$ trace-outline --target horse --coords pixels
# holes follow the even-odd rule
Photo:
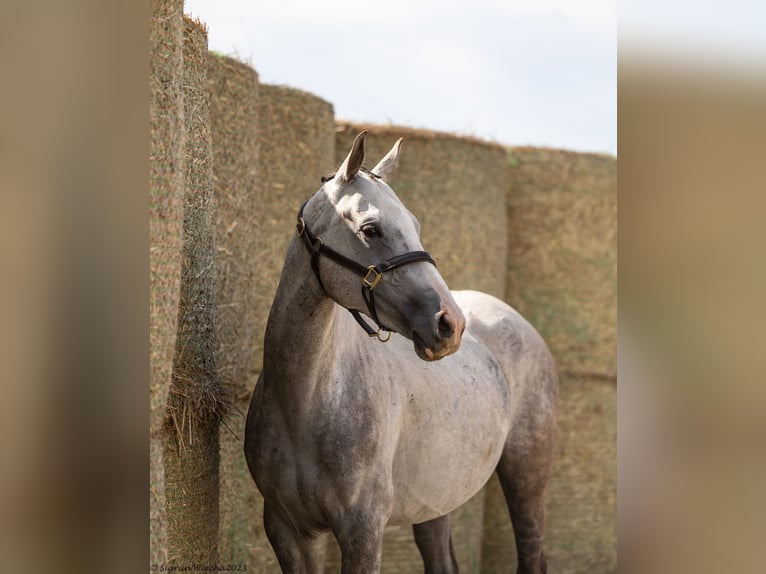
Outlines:
[[[366,130],[357,135],[345,160],[300,209],[265,331],[263,364],[247,414],[244,449],[249,470],[264,500],[263,525],[283,573],[321,573],[321,534],[331,530],[340,547],[342,574],[380,572],[384,527],[389,524],[411,525],[427,573],[457,573],[447,514],[474,496],[496,471],[506,499],[518,554],[517,573],[541,573],[547,570],[543,547],[544,493],[551,466],[558,396],[558,371],[544,340],[518,312],[490,295],[472,291],[450,291],[419,239],[419,224],[387,183],[399,160],[401,138],[372,170],[364,167]]]

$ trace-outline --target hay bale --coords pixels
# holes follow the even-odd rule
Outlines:
[[[150,559],[153,564],[165,563],[166,558],[167,534],[165,520],[165,497],[162,432],[171,377],[176,338],[182,255],[184,133],[182,84],[183,56],[182,0],[152,0],[150,27],[150,68],[149,73],[150,95],[150,306]]]
[[[168,548],[167,566],[179,566],[198,564],[215,564],[217,560],[217,544],[219,511],[218,496],[218,474],[219,460],[218,425],[208,421],[196,423],[189,436],[181,440],[174,432],[167,432],[164,438],[165,482],[167,516]]]
[[[217,558],[218,506],[218,426],[226,407],[226,398],[217,378],[215,363],[215,266],[214,199],[212,187],[212,158],[207,81],[207,32],[201,24],[184,18],[184,107],[186,126],[186,144],[183,243],[183,257],[176,351],[174,358],[172,384],[168,398],[169,425],[164,448],[166,499],[169,550],[168,565],[214,564]]]
[[[215,230],[216,246],[216,345],[217,368],[221,380],[240,395],[247,390],[246,382],[251,376],[252,345],[255,331],[251,318],[254,307],[254,293],[253,286],[257,264],[255,237],[258,231],[257,173],[258,165],[257,111],[258,77],[252,68],[233,59],[210,54],[208,64],[208,83],[213,154],[213,185],[216,207]]]
[[[311,94],[287,87],[261,84],[258,102],[258,129],[260,144],[258,203],[260,207],[259,229],[255,239],[259,260],[255,280],[256,303],[255,325],[257,334],[254,361],[257,372],[262,368],[263,338],[270,307],[275,295],[288,244],[292,236],[297,212],[301,204],[321,186],[320,178],[332,168],[335,161],[334,144],[334,119],[332,105]]]
[[[553,469],[547,493],[547,523],[546,550],[551,571],[563,573],[592,572],[616,572],[616,409],[617,391],[615,382],[598,378],[563,378],[560,390],[559,423]]]
[[[473,289],[486,292],[502,298],[505,294],[506,226],[506,212],[507,162],[505,149],[500,146],[473,138],[466,138],[448,134],[390,126],[376,126],[342,123],[337,126],[336,149],[336,164],[343,160],[356,134],[366,128],[370,133],[367,142],[367,167],[373,167],[400,137],[405,137],[400,163],[390,182],[397,195],[421,223],[421,238],[424,248],[435,257],[440,272],[452,289]],[[457,559],[463,571],[478,572],[480,567],[484,496],[483,490],[462,507],[451,514],[453,541]],[[382,572],[407,572],[422,570],[422,564],[409,527],[389,527],[386,531]]]
[[[534,148],[509,149],[510,181],[508,192],[508,286],[506,300],[520,311],[541,333],[551,348],[562,375],[557,453],[548,492],[548,531],[546,547],[552,571],[606,571],[598,568],[609,563],[614,552],[609,532],[610,509],[607,502],[599,506],[591,502],[592,517],[601,524],[602,533],[596,529],[576,534],[565,521],[581,511],[576,500],[564,500],[558,492],[569,487],[561,482],[561,472],[567,468],[602,468],[609,463],[609,437],[614,434],[609,403],[601,406],[582,420],[582,433],[594,425],[604,431],[600,436],[586,437],[604,451],[575,460],[562,437],[575,432],[571,414],[593,389],[589,384],[578,388],[571,377],[572,373],[590,373],[603,382],[616,373],[616,160],[607,156]],[[488,486],[484,527],[483,570],[489,573],[506,572],[508,564],[516,561],[512,530],[499,481],[494,477]],[[611,474],[602,475],[592,475],[590,484],[568,485],[573,488],[602,488],[608,498]],[[592,552],[593,564],[583,559],[588,552]]]
[[[508,302],[519,310],[544,336],[562,373],[585,374],[612,377],[616,376],[616,262],[617,172],[616,159],[608,156],[537,148],[516,148],[509,151],[511,182],[508,192]]]
[[[249,473],[243,453],[244,415],[247,411],[251,387],[252,353],[255,337],[255,291],[253,287],[257,265],[255,239],[257,233],[259,208],[256,196],[258,160],[257,117],[258,76],[253,69],[231,58],[208,54],[208,83],[213,156],[213,184],[216,206],[215,230],[216,234],[216,365],[220,381],[227,388],[235,406],[225,421],[219,440],[220,457],[219,508],[219,562],[229,564],[244,564],[248,562],[249,547],[258,540],[266,546],[256,549],[258,554],[271,552],[264,534],[259,537],[255,534],[261,528],[261,517],[256,511],[255,486]],[[250,564],[258,572],[260,564]]]

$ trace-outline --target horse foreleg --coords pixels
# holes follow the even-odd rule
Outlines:
[[[458,568],[450,533],[449,516],[447,515],[422,523],[413,525],[414,538],[423,560],[425,574],[458,574]]]
[[[338,541],[341,551],[341,574],[376,574],[380,572],[382,552],[383,527],[377,528],[368,528],[360,524],[357,530],[353,528],[338,535]]]
[[[282,572],[288,574],[322,574],[324,565],[319,561],[321,540],[316,534],[299,532],[282,510],[266,502],[264,506],[264,525],[267,536],[279,562]]]

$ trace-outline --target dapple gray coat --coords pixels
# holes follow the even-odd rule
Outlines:
[[[505,494],[514,529],[519,559],[518,572],[539,573],[547,570],[543,550],[544,492],[550,468],[558,389],[556,367],[543,340],[524,318],[498,299],[479,292],[451,292],[434,266],[424,261],[388,272],[374,290],[380,322],[397,332],[385,344],[367,336],[346,309],[365,309],[359,276],[321,256],[318,266],[323,288],[312,271],[309,252],[298,238],[291,240],[266,331],[263,369],[253,396],[246,424],[245,452],[249,468],[265,502],[264,526],[284,573],[319,573],[317,535],[332,530],[342,550],[342,574],[380,572],[383,531],[386,524],[412,524],[427,572],[457,573],[447,514],[475,495],[496,471]],[[337,173],[305,204],[304,219],[324,244],[365,265],[421,248],[417,222],[385,182],[397,164],[401,139],[371,172],[361,170],[366,132],[361,133]]]

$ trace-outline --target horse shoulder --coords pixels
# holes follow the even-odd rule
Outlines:
[[[496,358],[511,386],[540,387],[535,391],[545,395],[552,396],[557,394],[558,380],[555,362],[543,338],[531,324],[517,311],[506,303],[491,295],[476,291],[454,291],[453,296],[463,310],[467,320],[466,330],[483,342]]]

